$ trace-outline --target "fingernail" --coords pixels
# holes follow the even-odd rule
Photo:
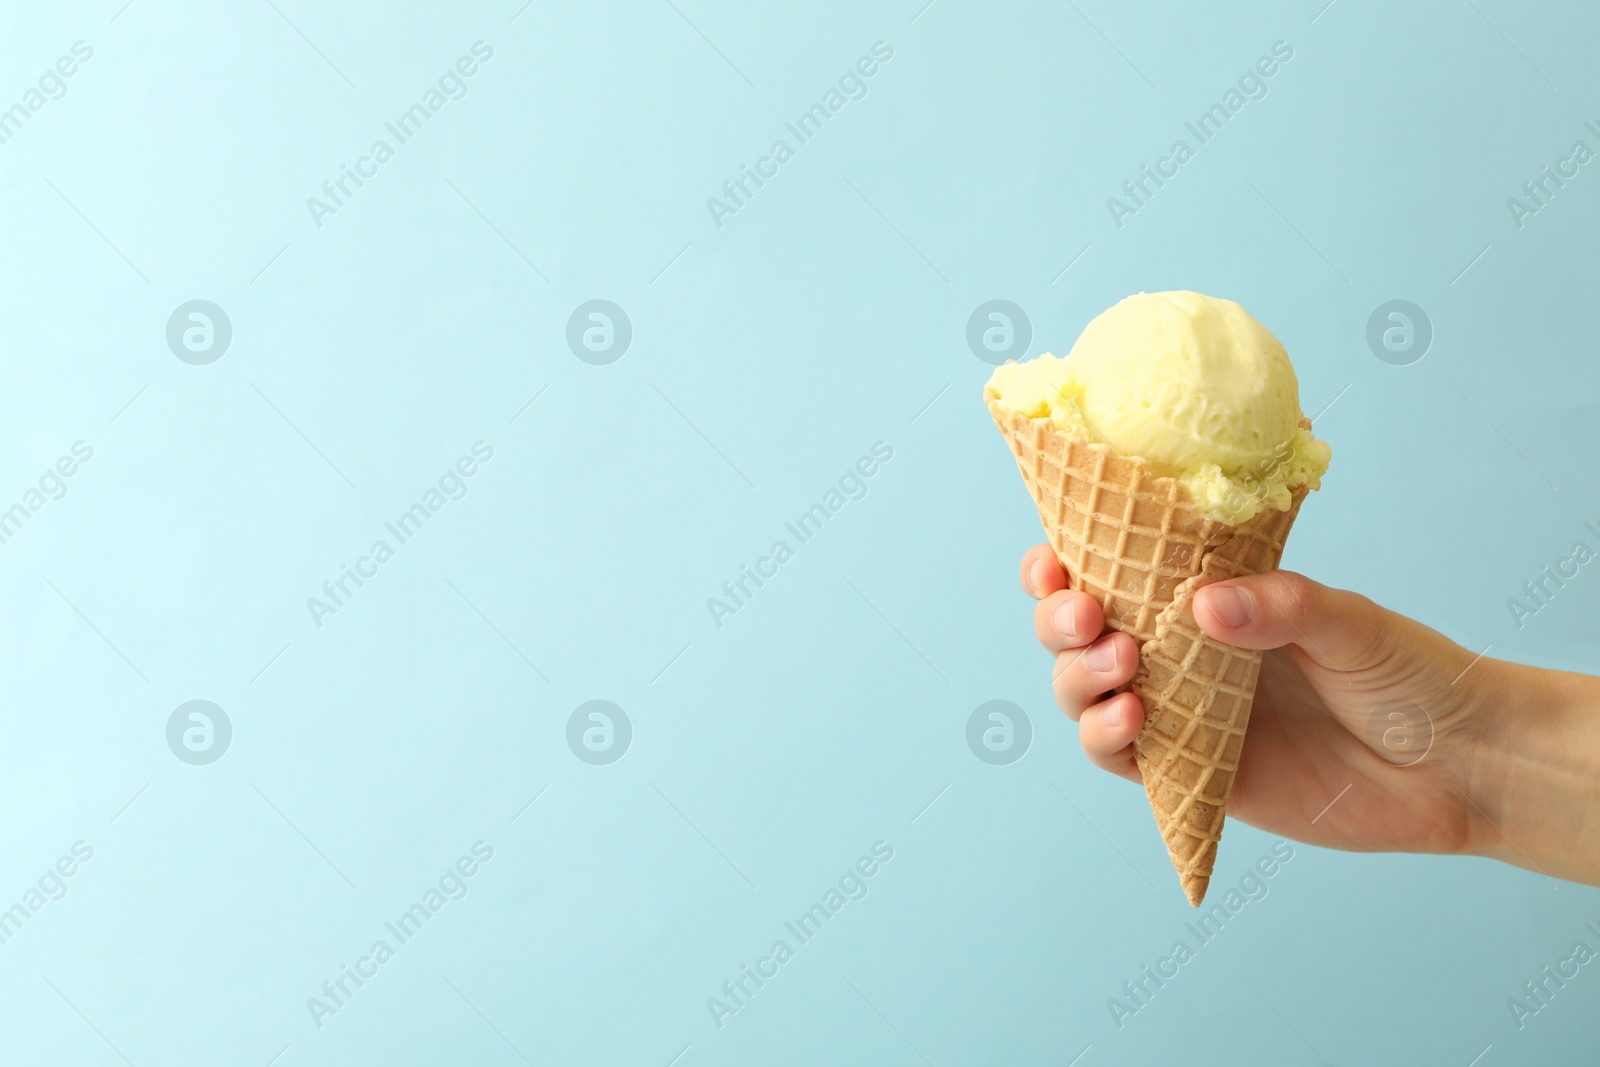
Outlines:
[[[1208,603],[1212,612],[1223,625],[1229,628],[1241,628],[1253,622],[1255,617],[1255,603],[1250,594],[1239,588],[1228,586],[1210,588],[1206,594]]]
[[[1070,599],[1058,606],[1053,615],[1053,625],[1061,635],[1074,640],[1077,636],[1075,625],[1075,613],[1072,600]]]
[[[1084,663],[1088,669],[1098,672],[1109,672],[1117,666],[1117,652],[1115,643],[1109,640],[1103,640],[1089,647],[1084,654]]]
[[[1122,725],[1124,717],[1120,703],[1112,702],[1105,705],[1100,712],[1103,725],[1110,729],[1116,729]]]
[[[1042,569],[1044,565],[1044,561],[1040,559],[1033,564],[1030,570],[1030,581],[1036,594],[1042,589]]]

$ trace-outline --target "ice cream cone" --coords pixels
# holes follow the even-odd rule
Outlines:
[[[1288,511],[1267,507],[1236,527],[1207,518],[1175,479],[1154,476],[1141,458],[1120,456],[1107,445],[1086,443],[1060,431],[1049,418],[1029,418],[989,400],[990,411],[1013,452],[1071,588],[1090,593],[1101,605],[1108,625],[1133,637],[1140,647],[1140,667],[1127,688],[1141,697],[1147,718],[1134,749],[1156,821],[1189,903],[1199,906],[1209,883],[1258,677],[1260,653],[1221,644],[1202,634],[1191,613],[1195,591],[1211,582],[1275,569],[1306,489],[1295,489]]]

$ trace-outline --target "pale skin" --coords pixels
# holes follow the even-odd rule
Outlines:
[[[1600,886],[1600,679],[1480,657],[1421,624],[1383,608],[1360,594],[1329,588],[1293,572],[1280,571],[1208,585],[1195,596],[1194,618],[1209,636],[1236,647],[1266,650],[1227,816],[1299,841],[1335,849],[1475,855],[1496,859],[1551,876]],[[1022,588],[1039,602],[1034,613],[1035,636],[1054,657],[1053,688],[1058,705],[1079,725],[1082,748],[1096,766],[1138,783],[1133,742],[1144,724],[1144,710],[1137,694],[1112,692],[1135,677],[1138,643],[1126,634],[1106,630],[1102,611],[1091,595],[1070,590],[1066,574],[1047,544],[1027,551],[1021,565]],[[1397,754],[1375,741],[1397,705],[1422,710],[1432,744]]]

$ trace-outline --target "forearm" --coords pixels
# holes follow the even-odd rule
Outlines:
[[[1484,683],[1491,704],[1466,789],[1477,823],[1470,851],[1549,875],[1600,886],[1600,678],[1497,662]]]

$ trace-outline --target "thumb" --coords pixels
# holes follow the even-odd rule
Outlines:
[[[1354,671],[1370,666],[1382,659],[1388,627],[1384,626],[1384,610],[1361,594],[1330,588],[1294,572],[1276,571],[1214,583],[1197,591],[1192,613],[1206,635],[1239,648],[1266,650],[1294,644],[1320,665],[1336,671]]]

